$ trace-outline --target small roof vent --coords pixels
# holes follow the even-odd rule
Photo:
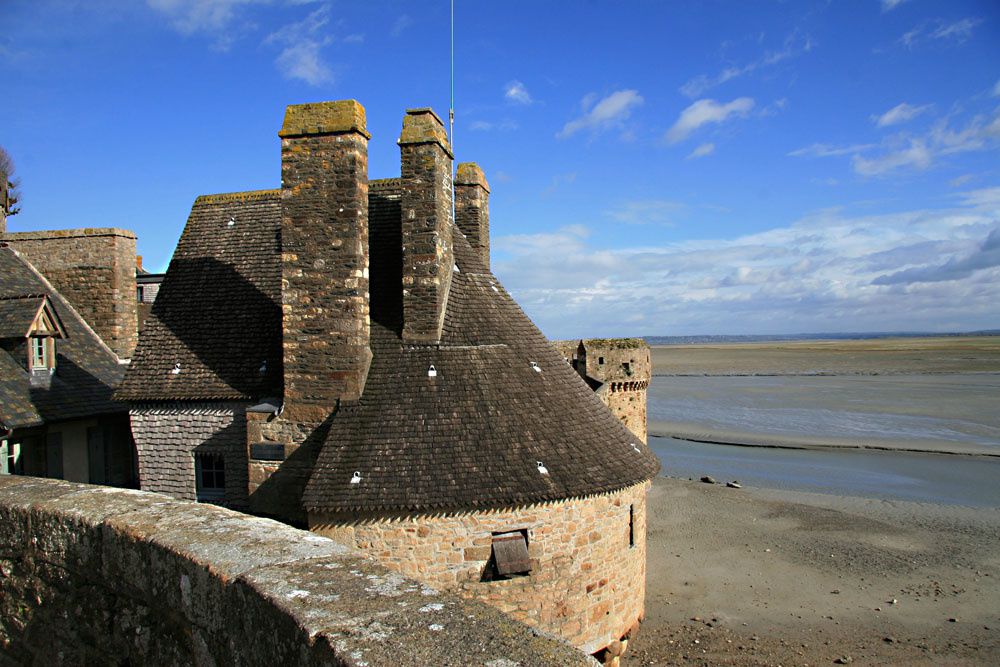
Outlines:
[[[457,264],[457,263],[453,265],[453,272],[457,273],[461,273],[461,272]]]
[[[170,372],[171,374],[176,375],[180,374],[181,370],[181,366],[180,362],[176,362],[171,371]]]
[[[634,443],[630,443],[635,452],[640,453],[641,453],[641,451],[638,446]]]
[[[434,365],[432,363],[429,367],[427,372],[428,376],[432,378],[437,376],[437,371]]]
[[[228,227],[232,227],[235,225],[236,221],[234,216],[230,216],[229,221],[228,219],[227,225]]]
[[[547,475],[549,474],[548,470],[545,466],[542,461],[537,461],[536,463],[539,473],[543,475]]]
[[[361,475],[359,471],[355,471],[352,476],[350,480],[350,484],[359,484],[361,480]]]
[[[541,374],[542,370],[542,369],[537,362],[531,360],[530,364],[533,370]]]
[[[263,360],[265,361],[262,361],[260,366],[258,370],[260,375],[262,375],[266,374],[267,370],[267,360]]]

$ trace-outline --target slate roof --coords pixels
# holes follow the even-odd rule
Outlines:
[[[280,279],[280,190],[267,190],[200,197],[196,200],[145,325],[128,372],[116,396],[131,401],[182,400],[250,400],[282,394]],[[171,372],[180,363],[180,373]]]
[[[0,348],[0,423],[9,428],[31,427],[44,423],[126,411],[128,406],[112,399],[113,388],[121,381],[124,371],[115,354],[106,346],[69,303],[29,263],[10,248],[0,245],[0,303],[7,303],[9,320],[0,315],[5,322],[23,320],[24,314],[47,298],[63,326],[66,336],[57,342],[56,370],[48,387],[32,386],[29,372],[15,354],[26,353],[23,348],[15,350],[10,346],[14,339],[6,338]]]
[[[35,319],[46,302],[46,297],[39,295],[25,295],[17,297],[0,297],[0,338],[25,338],[28,334]]]
[[[285,462],[281,468],[290,489],[306,488],[301,498],[307,511],[433,511],[510,506],[614,491],[654,477],[660,467],[657,458],[614,417],[521,310],[457,228],[453,227],[457,272],[453,273],[441,346],[410,346],[402,342],[402,260],[398,178],[370,182],[369,219],[372,362],[363,396],[357,404],[341,406],[313,451]],[[280,200],[277,192],[196,201],[147,326],[119,396],[134,401],[258,398],[280,394]],[[258,362],[238,365],[242,356],[255,360],[266,357],[277,375],[261,382],[256,375]],[[229,215],[254,221],[238,240],[225,225]],[[261,297],[227,302],[226,293],[245,294],[251,284]],[[200,278],[195,266],[217,267],[210,282]],[[208,346],[196,332],[205,326],[217,336]],[[239,328],[225,323],[239,311],[248,313]],[[169,371],[178,358],[183,372],[171,379]],[[208,357],[214,347],[227,349],[225,357]],[[349,484],[355,470],[361,474],[361,483]],[[198,304],[205,294],[213,305]],[[438,376],[427,377],[432,363]],[[540,460],[549,474],[539,473]]]

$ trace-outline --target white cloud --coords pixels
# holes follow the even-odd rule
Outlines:
[[[916,140],[911,140],[909,146],[882,155],[874,158],[866,158],[860,155],[854,155],[852,159],[853,169],[862,176],[876,176],[905,167],[924,169],[928,168],[932,162],[932,154],[924,142]]]
[[[890,11],[894,9],[908,1],[909,0],[882,0],[882,9],[883,13]]]
[[[785,40],[781,49],[777,51],[766,52],[758,59],[743,65],[737,65],[724,68],[720,73],[714,76],[700,75],[686,82],[680,89],[683,95],[693,98],[700,96],[709,90],[728,81],[754,72],[760,69],[772,66],[786,60],[810,51],[813,47],[812,40],[796,31],[790,34]]]
[[[927,169],[943,157],[968,152],[991,150],[1000,146],[1000,108],[991,115],[977,115],[967,122],[964,127],[956,128],[951,126],[948,119],[943,119],[934,124],[930,130],[921,135],[898,134],[887,138],[879,145],[867,144],[839,147],[818,143],[790,152],[789,157],[829,157],[850,155],[855,172],[863,176],[879,176],[905,169]]]
[[[678,241],[661,245],[611,249],[590,238],[586,227],[561,228],[557,231],[496,238],[495,270],[522,305],[549,336],[689,334],[693,333],[756,333],[806,331],[983,329],[997,327],[996,303],[1000,303],[1000,186],[961,194],[953,205],[942,208],[905,210],[879,215],[853,216],[837,210],[819,211],[788,225],[740,237]],[[624,325],[636,312],[645,315],[639,323]]]
[[[872,119],[878,127],[884,127],[904,123],[930,110],[933,105],[914,106],[904,102],[880,115],[873,115]]]
[[[322,58],[321,50],[332,42],[332,37],[325,34],[330,18],[330,7],[325,5],[310,13],[303,21],[291,23],[270,34],[265,40],[265,44],[274,44],[282,49],[276,59],[276,65],[285,77],[292,79],[298,79],[315,86],[330,83],[333,79],[332,71]]]
[[[947,40],[962,43],[970,38],[974,29],[983,22],[981,18],[966,18],[949,23],[939,20],[922,23],[906,33],[898,41],[909,48],[931,40]]]
[[[635,200],[624,202],[614,209],[604,212],[608,217],[618,222],[628,224],[655,224],[673,226],[673,219],[678,213],[686,208],[683,204],[674,201],[659,199],[651,199],[647,200]]]
[[[530,105],[533,101],[532,97],[522,82],[517,80],[513,80],[505,85],[504,95],[505,99],[513,103],[524,105]]]
[[[582,130],[589,130],[594,133],[617,127],[622,127],[634,109],[643,103],[643,99],[636,90],[620,90],[605,97],[592,106],[584,115],[565,124],[561,131],[557,134],[557,138],[567,138]],[[586,106],[594,103],[589,94],[584,98],[584,102],[589,102]]]
[[[703,125],[724,122],[731,116],[742,117],[747,115],[754,106],[754,100],[747,97],[742,97],[725,104],[721,104],[711,99],[698,100],[682,111],[674,125],[666,132],[665,138],[669,143],[674,144],[684,140],[693,132]]]
[[[715,150],[715,143],[703,143],[695,148],[687,157],[690,159],[695,159],[711,155]]]
[[[834,146],[827,144],[819,143],[815,143],[810,145],[790,152],[787,156],[796,157],[826,157],[848,155],[855,154],[873,148],[876,144],[860,144],[845,146]]]
[[[492,131],[496,130],[503,131],[509,131],[518,129],[519,125],[514,121],[509,119],[505,119],[500,121],[487,121],[481,120],[473,121],[469,126],[470,130],[477,131]]]
[[[390,29],[390,35],[393,37],[399,37],[413,22],[411,18],[408,15],[404,14],[398,17],[393,23]]]
[[[256,4],[266,4],[270,0],[147,0],[147,5],[154,10],[166,15],[171,25],[183,34],[193,34],[199,32],[214,32],[228,28],[235,18],[239,8]]]
[[[996,97],[1000,97],[1000,80],[998,80],[994,86],[992,90],[992,96]]]

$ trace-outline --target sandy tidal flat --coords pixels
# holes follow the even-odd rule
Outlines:
[[[738,489],[659,477],[650,491],[648,520],[647,617],[636,640],[631,644],[625,665],[833,665],[838,660],[863,665],[1000,665],[1000,511],[757,489]]]

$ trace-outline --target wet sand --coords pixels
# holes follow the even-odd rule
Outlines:
[[[750,488],[741,489],[659,477],[650,491],[648,518],[647,615],[637,638],[631,643],[625,665],[832,665],[839,659],[862,665],[1000,665],[1000,511]]]
[[[967,373],[1000,373],[1000,337],[994,336],[894,338],[867,340],[802,341],[742,344],[652,346],[653,375],[849,375]]]

